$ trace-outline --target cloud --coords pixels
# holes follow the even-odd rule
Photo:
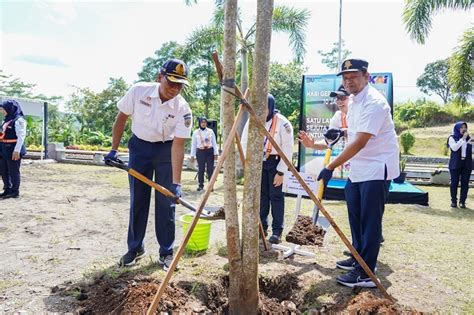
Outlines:
[[[46,18],[52,21],[57,24],[62,25],[67,25],[74,21],[77,16],[77,12],[73,1],[50,2],[42,1],[36,4],[44,14]]]
[[[52,66],[63,67],[69,67],[59,59],[54,57],[45,56],[37,55],[21,55],[13,58],[14,60],[19,61],[31,63],[35,64]]]

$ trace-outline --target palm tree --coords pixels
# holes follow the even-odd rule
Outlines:
[[[310,11],[306,9],[301,10],[282,5],[274,7],[272,21],[272,30],[276,32],[283,32],[288,34],[290,44],[296,61],[301,61],[306,53],[305,42],[306,39],[305,32],[308,21],[310,17]],[[211,24],[194,31],[188,38],[186,42],[186,48],[191,54],[206,46],[208,50],[212,47],[218,48],[222,41],[224,17],[224,0],[217,0],[214,15]],[[239,47],[237,53],[240,54],[240,61],[241,65],[240,72],[241,91],[245,91],[249,85],[249,69],[253,65],[252,54],[255,44],[255,40],[256,22],[254,22],[246,32],[244,29],[242,21],[239,16],[237,19],[237,40]],[[247,117],[245,114],[239,127],[239,134],[243,130]],[[187,0],[186,3],[196,3],[196,0]]]
[[[434,14],[444,9],[459,9],[467,11],[471,9],[474,5],[474,0],[407,0],[405,6],[403,14],[403,19],[407,31],[414,40],[423,45],[427,36],[428,36],[432,26],[431,21]],[[474,76],[474,71],[472,65],[474,46],[474,27],[469,27],[464,33],[456,50],[450,58],[449,78],[453,88],[453,92],[458,93],[462,104],[466,102],[467,97],[472,91]]]

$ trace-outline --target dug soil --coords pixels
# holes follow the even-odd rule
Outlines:
[[[311,245],[322,246],[323,244],[325,234],[325,230],[318,226],[314,224],[311,217],[307,216],[303,216],[299,215],[297,220],[294,226],[286,236],[286,241],[292,243],[300,245]]]
[[[102,275],[90,283],[83,283],[63,288],[59,294],[66,295],[74,294],[78,301],[78,307],[75,311],[79,314],[100,314],[111,313],[118,314],[122,313],[131,314],[145,313],[152,302],[160,284],[152,278],[147,277],[124,275],[115,279]],[[171,283],[170,287],[166,290],[157,308],[157,312],[211,313],[228,313],[228,292],[229,280],[227,276],[221,276],[212,283],[204,283],[184,281],[176,283]],[[272,278],[260,276],[259,280],[260,294],[259,314],[266,314],[273,313],[286,314],[298,312],[294,301],[299,301],[298,293],[300,289],[297,277],[293,275],[284,275]]]
[[[76,314],[144,314],[148,309],[158,289],[159,285],[155,278],[138,276],[123,275],[115,279],[104,276],[97,277],[94,281],[70,286],[62,289],[58,294],[67,295],[75,294],[77,301]],[[221,276],[211,283],[192,282],[188,281],[172,282],[163,295],[157,309],[157,314],[165,313],[203,313],[228,314],[228,294],[229,280],[228,276]],[[298,314],[302,313],[297,306],[303,302],[303,298],[301,288],[298,284],[298,278],[293,275],[284,275],[275,277],[259,276],[260,298],[258,313],[263,314]],[[386,299],[378,297],[366,290],[354,296],[350,300],[324,307],[318,310],[310,310],[309,314],[318,313],[381,314],[422,314],[417,311],[391,302]]]

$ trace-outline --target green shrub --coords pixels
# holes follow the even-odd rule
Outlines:
[[[413,146],[415,143],[415,139],[414,135],[407,130],[408,131],[404,131],[400,136],[401,144],[402,145],[404,154],[408,154],[410,150]]]

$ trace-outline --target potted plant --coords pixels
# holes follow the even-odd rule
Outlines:
[[[393,179],[394,182],[399,184],[403,184],[405,181],[407,172],[406,174],[405,169],[407,161],[407,158],[401,155],[401,152],[400,154],[399,161],[400,171],[400,175],[396,178]]]

